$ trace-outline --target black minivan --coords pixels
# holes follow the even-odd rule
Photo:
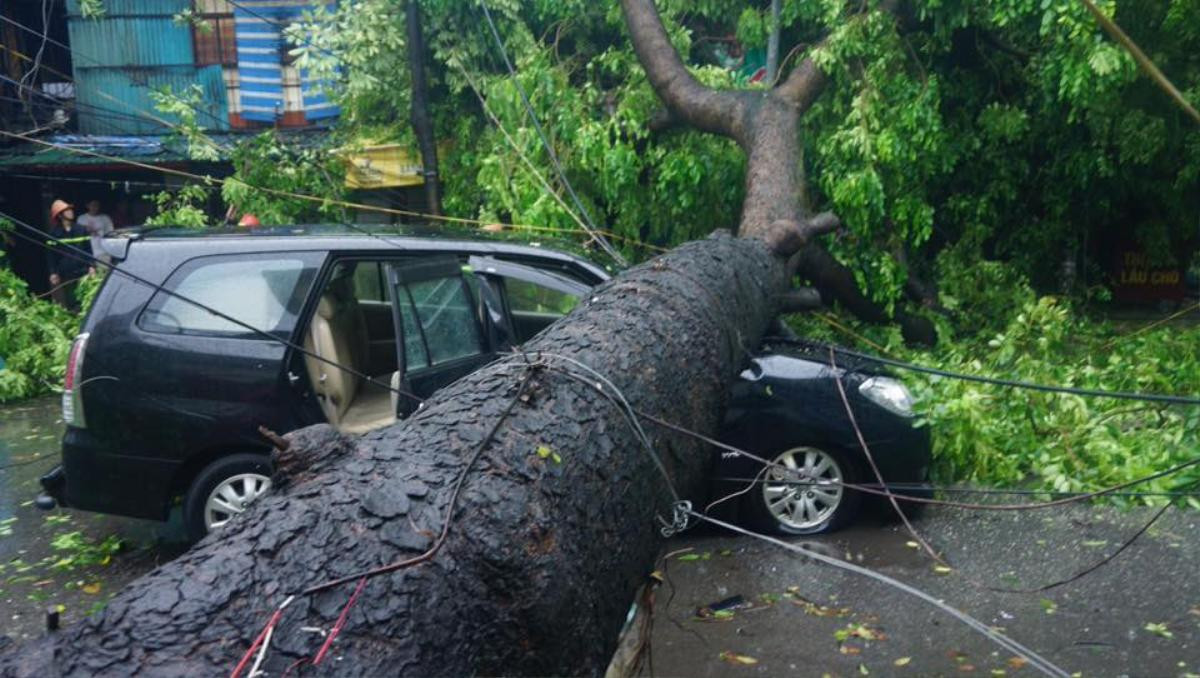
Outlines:
[[[48,495],[67,507],[165,521],[176,498],[183,497],[183,519],[193,539],[224,523],[269,488],[268,446],[258,427],[284,432],[323,421],[354,434],[389,424],[417,405],[411,398],[396,398],[397,390],[424,397],[494,358],[496,351],[524,341],[568,311],[591,286],[609,277],[602,269],[581,258],[536,246],[398,235],[370,236],[331,227],[213,232],[150,230],[104,240],[120,270],[163,286],[160,292],[127,276],[111,273],[99,292],[70,353],[62,398],[66,431],[62,444],[62,465],[42,479]],[[211,313],[190,301],[214,308],[238,323]],[[317,359],[286,344],[303,347]]]
[[[283,433],[324,421],[347,433],[360,433],[393,423],[434,392],[536,334],[569,311],[609,273],[586,259],[544,247],[500,241],[373,233],[322,226],[217,232],[171,229],[132,231],[103,241],[122,274],[108,275],[69,354],[63,397],[62,464],[43,477],[40,503],[163,521],[181,497],[184,524],[194,540],[225,524],[270,488],[269,444],[259,427]],[[900,382],[860,366],[837,370],[786,342],[753,359],[734,387],[723,431],[726,440],[779,462],[768,471],[733,454],[721,462],[718,481],[758,483],[746,496],[748,516],[762,528],[796,535],[836,529],[854,517],[860,497],[843,485],[871,480],[836,391],[835,378],[843,379],[886,482],[924,482],[931,450],[927,429],[913,426],[910,395]]]

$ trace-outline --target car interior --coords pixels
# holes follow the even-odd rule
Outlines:
[[[363,281],[379,268],[378,262],[343,262],[338,265],[322,293],[305,338],[305,349],[320,357],[373,377],[371,381],[311,356],[305,356],[306,367],[315,392],[329,423],[340,430],[350,433],[360,433],[392,423],[396,418],[392,395],[387,385],[399,384],[394,328],[390,305],[380,293],[377,299],[359,299],[359,288],[364,286]]]
[[[371,377],[371,381],[311,356],[305,356],[306,370],[327,420],[341,431],[357,434],[395,422],[399,404],[396,389],[402,382],[397,352],[395,318],[386,280],[389,261],[349,260],[337,263],[321,297],[304,339],[307,351]],[[465,277],[472,293],[462,289],[462,278],[456,275],[400,283],[400,314],[404,327],[406,366],[410,372],[480,354],[489,345],[504,346],[525,341],[561,317],[579,301],[576,295],[512,278],[486,283],[473,276]],[[511,323],[510,328],[482,343],[475,329]],[[492,309],[505,308],[507,317],[490,317],[485,297],[491,298]],[[459,266],[451,261],[451,269],[457,271]]]

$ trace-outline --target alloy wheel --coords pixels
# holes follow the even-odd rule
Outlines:
[[[820,449],[809,447],[798,447],[783,452],[773,460],[775,464],[768,470],[762,489],[764,504],[772,517],[785,527],[800,531],[812,530],[828,522],[842,503],[845,491],[842,485],[844,474],[837,461],[832,455]]]
[[[268,491],[272,485],[269,477],[255,473],[243,473],[231,477],[218,484],[210,494],[205,504],[204,515],[205,528],[209,531],[222,527],[236,515],[245,511],[248,506]]]

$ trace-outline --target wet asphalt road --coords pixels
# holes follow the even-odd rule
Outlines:
[[[1170,509],[1156,526],[1117,559],[1081,580],[1038,594],[997,593],[976,586],[1029,587],[1061,579],[1099,560],[1135,532],[1150,515],[1148,508],[1125,512],[1106,508],[1080,507],[1028,513],[971,513],[931,509],[916,526],[957,569],[949,574],[938,573],[900,526],[870,521],[832,536],[797,541],[872,568],[923,589],[1003,631],[1069,671],[1089,676],[1184,676],[1200,673],[1200,512]],[[747,538],[726,536],[714,530],[695,529],[666,543],[664,554],[680,550],[663,566],[670,582],[658,594],[652,647],[654,676],[984,675],[1035,675],[1032,669],[933,607],[879,584]],[[0,408],[0,634],[24,639],[43,632],[46,608],[61,605],[64,625],[92,612],[129,581],[183,551],[179,524],[130,520],[67,510],[41,512],[32,505],[39,476],[57,462],[60,425],[55,397]],[[54,548],[73,532],[88,546],[115,535],[125,546],[105,563],[62,563],[80,555],[79,549]],[[696,608],[738,594],[755,606],[719,620],[696,620]]]
[[[59,440],[62,430],[58,397],[47,397],[0,407],[0,633],[21,640],[44,632],[47,608],[58,608],[63,625],[99,609],[110,596],[128,582],[182,551],[182,528],[179,524],[134,520],[61,509],[46,512],[34,507],[32,501],[40,489],[38,478],[59,462]],[[97,548],[110,536],[123,545],[114,553]]]
[[[1076,507],[1017,513],[970,513],[954,510],[931,510],[915,526],[956,569],[940,574],[930,559],[909,544],[911,538],[903,526],[868,524],[828,537],[795,541],[874,569],[923,590],[994,627],[1070,672],[1089,676],[1184,676],[1200,674],[1200,513],[1170,508],[1152,529],[1117,558],[1078,581],[1039,593],[1000,593],[980,587],[1031,588],[1066,578],[1103,558],[1136,532],[1154,512],[1148,508],[1124,512],[1108,508]],[[668,552],[690,548],[665,562],[669,583],[658,592],[652,642],[654,676],[853,676],[866,675],[961,676],[1038,675],[1031,667],[929,604],[857,574],[840,571],[768,544],[708,531],[683,534],[668,544]],[[756,606],[717,620],[698,620],[696,608],[739,594]]]

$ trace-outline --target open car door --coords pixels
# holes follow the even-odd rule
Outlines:
[[[494,329],[493,344],[500,349],[522,344],[573,309],[591,289],[588,285],[560,273],[487,257],[473,256],[469,258],[469,266],[479,282],[481,301]]]
[[[399,371],[399,387],[423,399],[495,358],[495,347],[488,341],[469,286],[459,260],[453,257],[439,257],[413,262],[388,263],[387,272],[395,317]],[[415,406],[410,398],[397,398],[397,415],[404,416],[411,412]]]

